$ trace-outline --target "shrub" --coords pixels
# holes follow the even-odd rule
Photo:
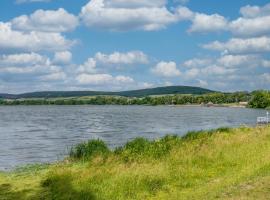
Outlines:
[[[124,147],[120,147],[115,150],[115,154],[117,154],[121,156],[124,160],[125,161],[132,161],[136,160],[137,161],[144,158],[152,158],[157,159],[162,157],[163,156],[168,154],[176,142],[181,140],[176,136],[166,136],[162,138],[162,139],[154,141],[150,141],[144,138],[137,138],[132,141],[128,142]]]
[[[91,140],[85,143],[83,143],[79,144],[72,148],[70,152],[70,156],[71,158],[80,159],[89,159],[94,156],[99,154],[102,155],[106,154],[110,151],[109,150],[107,146],[103,141],[98,139],[99,140]]]

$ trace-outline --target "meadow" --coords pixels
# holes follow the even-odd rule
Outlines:
[[[114,150],[110,150],[103,141],[93,140],[74,146],[70,151],[70,156],[61,162],[47,165],[34,165],[18,169],[14,171],[0,173],[0,200],[56,199],[101,200],[114,199],[214,199],[267,199],[270,195],[270,127],[266,126],[252,128],[244,127],[234,129],[224,128],[209,131],[189,132],[185,137],[168,136],[152,142],[142,138],[135,139],[125,145]]]

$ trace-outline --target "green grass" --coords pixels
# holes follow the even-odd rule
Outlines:
[[[191,199],[269,199],[270,195],[270,127],[264,126],[262,127],[250,128],[244,127],[235,129],[225,128],[209,131],[191,132],[182,138],[175,136],[168,136],[156,141],[151,141],[141,138],[136,139],[113,151],[109,150],[101,140],[90,141],[74,147],[71,151],[70,158],[62,162],[44,166],[33,166],[7,173],[0,173],[0,200],[52,199],[104,200],[162,199],[166,200]]]

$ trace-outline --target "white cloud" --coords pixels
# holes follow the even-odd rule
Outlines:
[[[167,81],[163,84],[166,86],[172,86],[174,84],[172,82],[168,81]]]
[[[168,24],[174,23],[178,21],[178,16],[168,10],[165,5],[166,1],[162,0],[156,1],[147,1],[143,0],[137,1],[120,0],[116,1],[102,0],[92,0],[82,8],[80,16],[82,20],[88,27],[92,27],[100,29],[104,29],[114,31],[118,31],[141,30],[150,31],[157,30],[165,28]]]
[[[188,20],[192,22],[191,26],[188,31],[191,32],[197,32],[201,33],[208,32],[212,32],[229,31],[233,34],[239,37],[253,37],[262,36],[270,33],[270,3],[262,7],[256,6],[246,6],[241,8],[240,12],[243,16],[231,21],[230,21],[223,16],[216,14],[208,14],[196,12],[192,11],[186,7],[178,7],[177,11],[179,19],[178,20],[182,19],[183,20]]]
[[[270,60],[263,60],[262,62],[262,66],[266,68],[270,68]]]
[[[254,18],[262,16],[270,15],[270,2],[269,4],[265,4],[267,5],[261,7],[257,6],[252,6],[248,5],[243,7],[240,9],[240,13],[246,18]]]
[[[243,53],[256,53],[269,52],[270,50],[270,38],[265,36],[261,37],[251,38],[244,39],[238,38],[233,38],[228,41],[223,43],[223,42],[216,41],[202,46],[205,47],[203,48],[207,49],[219,51],[225,51],[229,53],[238,53],[236,54]]]
[[[270,74],[269,73],[265,73],[260,76],[261,80],[264,84],[269,84],[270,82]],[[268,87],[269,87],[269,86],[268,85]]]
[[[104,54],[100,52],[98,52],[95,56],[95,60],[104,64],[146,64],[149,62],[148,59],[147,55],[140,51],[132,51],[125,53],[115,52],[111,54]]]
[[[157,0],[153,1],[145,0],[111,0],[106,0],[108,1],[104,1],[104,3],[106,7],[123,8],[131,8],[148,7],[161,7],[165,5],[166,4],[166,0]]]
[[[254,66],[258,65],[259,61],[259,57],[256,55],[225,55],[221,57],[217,60],[217,62],[218,64],[223,66],[231,68],[231,67],[244,66],[248,67],[249,66]]]
[[[187,70],[184,75],[185,75],[186,78],[191,79],[197,77],[200,73],[201,72],[200,69],[196,68],[192,68],[192,69]]]
[[[54,63],[61,64],[67,64],[71,62],[72,58],[72,53],[69,51],[63,51],[61,52],[55,52],[54,59],[53,58]]]
[[[140,83],[141,87],[142,88],[150,88],[154,87],[154,84],[153,83],[143,82],[141,85]]]
[[[92,73],[90,74],[96,73],[99,71],[103,71],[108,67],[112,67],[115,69],[119,69],[119,65],[123,65],[123,66],[139,64],[145,64],[149,63],[148,56],[142,52],[140,51],[131,51],[123,53],[119,52],[114,52],[111,54],[105,54],[100,52],[96,53],[94,57],[88,58],[88,60],[83,64],[79,66],[78,71],[80,73]]]
[[[41,81],[47,80],[47,81],[51,80],[55,80],[54,81],[66,78],[65,72],[62,69],[62,68],[56,65],[53,65],[49,58],[46,56],[41,55],[36,53],[30,53],[28,54],[24,53],[22,54],[18,54],[4,55],[0,56],[0,76],[1,76],[14,81],[24,79],[30,81],[34,79],[37,79]]]
[[[201,71],[205,76],[220,75],[224,75],[233,74],[236,70],[232,68],[231,69],[229,68],[223,67],[225,66],[212,65],[210,66],[209,66],[205,68],[201,69]]]
[[[176,12],[178,16],[178,20],[188,20],[192,22],[191,26],[188,31],[191,32],[210,32],[223,31],[228,29],[228,20],[224,17],[218,14],[212,14],[210,15],[191,11],[188,7],[181,6],[176,9]]]
[[[121,75],[117,76],[116,75],[115,80],[119,83],[133,83],[134,81],[134,79],[130,77]]]
[[[264,35],[270,33],[270,13],[269,11],[269,16],[265,16],[254,18],[241,18],[241,17],[236,20],[232,21],[229,26],[230,26],[230,29],[233,34],[242,37],[251,37]]]
[[[194,18],[192,20],[192,24],[189,30],[189,32],[208,32],[223,31],[227,29],[227,27],[228,21],[222,16],[217,14],[209,15],[200,13],[196,13]]]
[[[36,64],[45,65],[49,64],[49,60],[47,57],[39,55],[40,54],[35,53],[31,52],[33,53],[25,54],[27,53],[22,54],[18,54],[4,55],[0,56],[0,66],[13,65],[31,65]]]
[[[207,81],[198,79],[199,85],[201,87],[207,87],[208,86],[208,82]]]
[[[79,66],[78,71],[80,73],[96,73],[97,71],[96,64],[96,60],[93,58],[89,58],[85,63]]]
[[[28,33],[13,30],[10,23],[6,23],[0,22],[0,47],[2,50],[12,50],[29,51],[27,52],[35,51],[39,51],[43,50],[50,51],[64,51],[68,49],[74,44],[75,44],[75,41],[68,40],[63,36],[59,33],[49,33],[32,31]]]
[[[119,84],[124,84],[133,83],[134,81],[131,77],[125,76],[120,76],[113,77],[112,75],[108,74],[81,74],[77,76],[76,79],[77,80],[79,84],[88,85],[99,85],[114,84],[112,85]]]
[[[159,76],[166,77],[175,77],[181,75],[181,73],[179,69],[178,70],[175,62],[167,62],[161,61],[163,62],[158,63],[155,67],[151,69],[152,73],[153,73]]]
[[[43,81],[54,81],[65,80],[67,78],[66,73],[62,72],[56,72],[54,73],[53,73],[46,75],[40,77],[40,80]]]
[[[73,15],[69,13],[64,9],[62,8],[57,9],[59,10],[38,10],[29,16],[25,15],[20,16],[15,18],[11,21],[12,29],[16,30],[29,31],[51,32],[61,32],[72,31],[78,26],[79,22],[76,16]]]
[[[179,19],[184,20],[191,20],[195,17],[195,13],[190,10],[189,8],[182,6],[181,6],[177,8],[176,13]]]
[[[210,59],[203,59],[193,58],[195,59],[191,59],[186,61],[182,64],[184,67],[190,67],[188,68],[194,67],[192,68],[196,67],[199,67],[211,64],[212,62],[212,60]]]

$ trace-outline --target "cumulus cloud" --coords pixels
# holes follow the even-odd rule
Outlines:
[[[72,58],[72,53],[69,51],[63,51],[61,52],[55,52],[54,59],[53,58],[54,63],[61,64],[67,64],[71,62]]]
[[[96,61],[99,62],[106,64],[146,64],[149,62],[148,59],[147,55],[140,51],[131,51],[125,53],[115,52],[111,54],[104,54],[100,52],[96,53],[95,58]]]
[[[133,83],[134,81],[131,77],[125,76],[119,76],[113,77],[112,75],[108,74],[81,74],[77,76],[76,79],[77,80],[79,84],[90,85],[97,85],[114,84],[124,84]]]
[[[245,66],[254,66],[258,65],[261,58],[259,56],[255,55],[225,55],[216,60],[219,65],[232,68],[230,67]]]
[[[11,65],[31,65],[36,64],[45,65],[43,64],[47,65],[49,62],[48,58],[44,56],[38,55],[40,54],[34,53],[33,52],[28,54],[24,53],[22,54],[18,54],[4,55],[0,56],[0,66]]]
[[[208,32],[223,31],[227,29],[227,26],[228,22],[223,16],[216,14],[209,15],[200,13],[196,13],[194,16],[194,18],[192,20],[192,24],[189,30],[189,32]]]
[[[238,18],[238,19],[231,22],[229,26],[230,29],[233,34],[242,37],[251,37],[264,35],[270,33],[270,11],[268,16],[257,17],[255,18]]]
[[[106,0],[108,1],[104,1],[105,6],[109,7],[120,8],[132,8],[149,7],[161,7],[165,5],[167,1],[165,0],[157,0],[153,1],[145,0],[128,0],[130,1],[124,0]]]
[[[111,54],[105,54],[100,52],[96,53],[94,57],[88,58],[88,60],[83,64],[79,66],[78,71],[80,73],[86,72],[87,73],[97,73],[97,71],[102,71],[101,67],[102,68],[110,67],[114,67],[114,69],[118,69],[118,65],[123,65],[123,66],[139,64],[145,64],[149,63],[149,60],[147,55],[140,51],[132,51],[128,52],[114,52]]]
[[[211,85],[213,89],[220,90],[244,90],[260,88],[266,88],[266,80],[264,76],[268,75],[261,76],[268,73],[267,68],[270,64],[268,60],[263,57],[265,56],[258,54],[240,54],[242,55],[234,54],[226,54],[218,57],[206,58],[196,58],[185,61],[181,66],[185,67],[182,71],[181,78],[190,84],[198,84],[203,87],[205,87]],[[206,86],[200,85],[200,80],[202,81],[207,83]],[[187,65],[191,67],[186,67],[185,64],[189,64]]]
[[[261,7],[257,6],[252,6],[248,5],[241,8],[240,12],[242,16],[237,19],[230,22],[229,26],[229,30],[235,35],[239,37],[253,37],[262,36],[270,33],[270,4],[266,4],[266,5]]]
[[[144,52],[138,51],[131,51],[129,52],[124,52],[122,53],[118,52],[114,52],[111,54],[105,54],[100,52],[96,53],[94,57],[88,58],[83,64],[79,66],[77,70],[76,81],[81,85],[89,85],[100,86],[109,85],[115,87],[116,85],[119,89],[127,85],[132,84],[138,85],[138,83],[135,83],[134,79],[129,76],[123,75],[111,75],[108,71],[107,66],[113,67],[120,64],[125,66],[129,65],[138,64],[148,64],[148,56],[143,53]]]
[[[196,12],[192,11],[186,7],[179,7],[177,10],[179,17],[184,20],[188,20],[192,22],[191,26],[188,31],[191,32],[212,32],[229,31],[234,35],[238,37],[253,37],[262,36],[270,33],[270,3],[262,7],[256,6],[246,6],[241,8],[240,12],[242,16],[234,20],[230,21],[223,16],[216,14],[208,14]]]
[[[266,36],[261,36],[263,37],[249,38],[244,38],[246,39],[240,38],[233,38],[226,42],[223,42],[215,41],[205,45],[203,45],[203,48],[211,50],[222,51],[226,52],[227,53],[234,53],[238,54],[245,53],[256,53],[269,52],[270,50],[270,38]]]
[[[260,77],[264,84],[269,84],[270,82],[270,73],[265,73],[260,76]]]
[[[206,60],[205,58],[203,59],[194,58],[189,60],[188,60],[183,63],[182,65],[185,67],[191,68],[192,67],[199,67],[208,65],[212,63],[212,59],[207,58]]]
[[[61,71],[62,72],[54,72],[50,74],[42,76],[40,78],[41,81],[54,81],[65,80],[67,77],[66,73]]]
[[[208,82],[207,81],[198,79],[197,81],[198,81],[200,87],[208,87]]]
[[[177,66],[175,62],[167,62],[161,61],[163,62],[159,62],[155,67],[151,69],[152,73],[153,73],[159,76],[166,77],[175,77],[181,75],[181,73],[179,69],[177,69]]]
[[[104,29],[114,31],[118,31],[141,30],[150,31],[157,30],[165,28],[169,24],[177,22],[179,19],[177,15],[169,11],[166,7],[166,1],[162,0],[154,1],[138,0],[140,1],[116,0],[92,0],[82,8],[80,16],[82,20],[86,26],[100,29]]]
[[[5,77],[5,79],[9,79],[14,81],[19,80],[25,79],[29,81],[33,80],[33,79],[42,81],[47,80],[54,80],[54,81],[58,80],[63,79],[66,77],[65,73],[60,66],[54,65],[52,63],[50,59],[46,56],[41,55],[36,53],[24,53],[22,54],[18,54],[4,55],[0,56],[0,73],[1,73],[0,77]]]
[[[75,41],[68,40],[64,36],[59,33],[49,33],[33,31],[29,32],[24,32],[13,30],[11,26],[11,23],[6,23],[0,22],[0,47],[2,50],[12,50],[29,51],[27,52],[35,51],[39,51],[43,50],[48,51],[63,51],[68,49],[75,44]]]
[[[198,76],[200,73],[201,72],[200,69],[196,68],[192,68],[188,70],[185,72],[185,77],[189,79],[192,79]]]
[[[188,31],[189,32],[210,32],[223,31],[228,29],[228,20],[224,17],[218,14],[211,14],[209,15],[204,13],[194,12],[189,9],[189,8],[182,6],[181,6],[177,8],[176,12],[179,20],[188,20],[192,22],[191,26]]]
[[[227,68],[223,66],[215,65],[211,65],[206,67],[202,69],[201,68],[201,72],[206,76],[218,75],[222,75],[223,77],[223,75],[232,74],[237,70],[232,68]]]
[[[240,13],[244,16],[242,17],[250,18],[254,18],[262,16],[266,16],[269,15],[270,11],[270,3],[264,6],[260,7],[261,6],[252,6],[248,5],[241,8],[240,11]]]
[[[15,18],[11,21],[12,29],[16,30],[29,31],[51,32],[61,32],[72,31],[78,26],[79,22],[76,16],[67,12],[65,9],[61,8],[57,9],[59,10],[41,10],[41,9],[36,11],[32,14],[28,16],[27,15],[23,15]]]
[[[95,59],[93,58],[88,58],[88,60],[83,64],[79,66],[78,71],[80,73],[96,73],[97,71],[96,64],[97,64]]]

